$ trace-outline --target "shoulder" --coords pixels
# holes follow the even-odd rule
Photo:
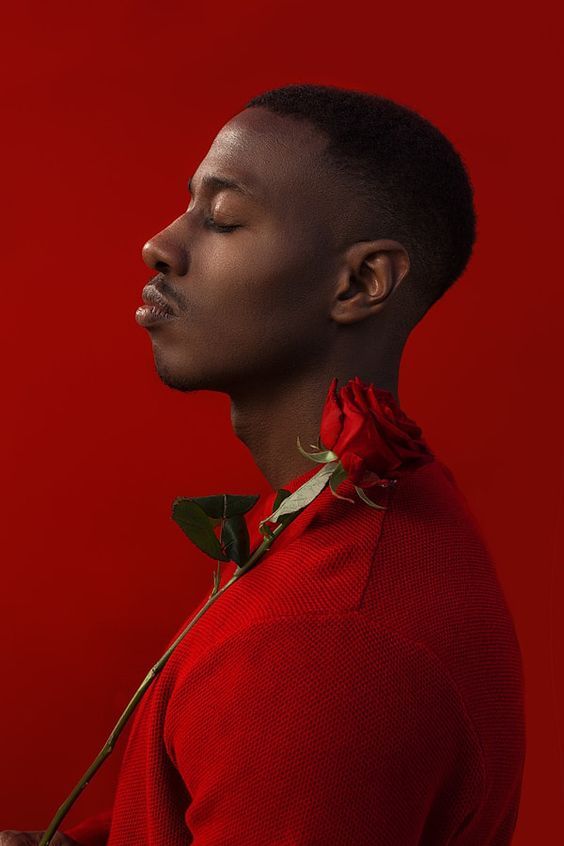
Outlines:
[[[412,686],[432,680],[445,694],[445,700],[459,698],[446,668],[426,644],[410,639],[360,608],[335,611],[315,610],[297,614],[280,615],[252,621],[212,645],[187,672],[179,671],[172,699],[192,680],[210,679],[222,670],[241,679],[248,673],[256,676],[257,683],[267,675],[274,675],[276,668],[285,669],[279,683],[284,683],[289,677],[302,678],[302,671],[315,669],[316,677],[331,677],[338,671],[355,680],[354,689],[375,686],[381,690],[385,682],[398,685],[403,682]],[[310,683],[311,677],[303,677],[303,684]]]
[[[441,759],[451,761],[472,752],[481,767],[479,743],[459,693],[440,661],[424,645],[409,641],[359,610],[334,613],[318,612],[272,618],[249,625],[213,647],[184,677],[180,674],[168,704],[167,735],[173,748],[176,735],[190,713],[198,720],[205,714],[206,726],[233,713],[243,723],[264,724],[265,742],[276,724],[287,740],[300,738],[306,729],[311,742],[324,746],[335,736],[378,761],[387,755],[422,753],[429,759],[436,758],[439,743]]]
[[[283,836],[307,837],[309,842],[373,842],[374,831],[382,831],[387,843],[419,843],[423,829],[457,830],[462,819],[474,814],[485,796],[486,782],[483,759],[460,697],[439,661],[420,644],[410,642],[358,611],[306,613],[254,622],[213,647],[179,682],[169,702],[164,741],[170,760],[183,779],[192,800],[188,819],[192,829],[204,837],[214,826],[223,835],[238,826],[240,840],[228,842],[282,842]]]

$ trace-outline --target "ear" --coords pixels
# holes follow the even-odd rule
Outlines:
[[[347,249],[341,268],[331,309],[331,317],[339,323],[347,324],[357,322],[383,310],[389,297],[409,271],[410,265],[409,254],[401,243],[387,238],[378,240],[357,242]]]

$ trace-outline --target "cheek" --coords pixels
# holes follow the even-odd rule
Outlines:
[[[263,238],[252,238],[246,234],[236,237],[218,235],[202,249],[192,251],[188,282],[183,288],[186,305],[185,319],[168,338],[168,346],[163,350],[174,363],[174,369],[183,371],[188,379],[198,375],[202,384],[229,385],[240,379],[270,377],[276,374],[282,375],[290,368],[325,353],[327,346],[327,297],[322,294],[328,289],[328,268],[320,266],[320,251],[305,243],[300,233],[290,238],[274,232]]]
[[[207,323],[221,316],[237,326],[247,326],[260,329],[263,336],[276,327],[286,323],[286,332],[292,325],[308,322],[319,313],[321,280],[319,264],[311,247],[293,242],[289,250],[288,238],[272,234],[259,240],[236,234],[232,236],[216,236],[223,239],[191,266],[194,282],[190,297],[199,317]]]

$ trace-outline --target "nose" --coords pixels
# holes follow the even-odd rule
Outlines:
[[[150,238],[142,247],[142,258],[146,265],[151,268],[164,273],[168,272],[178,276],[186,275],[188,268],[188,258],[186,250],[179,235],[178,229],[181,218],[178,218],[166,228]]]

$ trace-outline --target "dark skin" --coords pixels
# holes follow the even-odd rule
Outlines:
[[[158,273],[155,283],[175,310],[175,319],[149,327],[157,373],[168,386],[185,391],[204,389],[225,392],[230,396],[232,425],[237,436],[244,442],[274,490],[313,465],[296,449],[297,434],[304,448],[317,441],[323,405],[331,379],[338,376],[340,388],[353,376],[397,394],[399,363],[407,333],[398,329],[399,299],[390,297],[410,270],[407,250],[397,240],[373,239],[351,190],[319,156],[329,141],[310,124],[257,107],[241,111],[221,129],[192,178],[192,195],[187,211],[146,242],[142,252],[145,263]],[[207,176],[225,177],[243,184],[253,196],[204,182]],[[215,227],[238,226],[231,231],[218,231]]]
[[[409,254],[400,242],[374,238],[352,190],[318,157],[329,142],[310,125],[257,107],[240,112],[221,129],[194,175],[189,209],[143,245],[143,260],[156,273],[156,285],[174,309],[175,318],[149,327],[157,371],[166,385],[183,391],[212,390],[228,393],[231,400],[231,419],[235,433],[245,443],[274,490],[313,466],[296,447],[297,434],[305,450],[317,440],[323,406],[331,379],[336,375],[339,388],[357,374],[363,381],[391,391],[396,398],[400,357],[408,334],[405,299],[394,294],[409,271]],[[0,846],[31,846],[39,843],[42,832],[0,832]],[[243,184],[253,192],[252,197],[235,190],[205,184],[205,176],[225,177]],[[75,841],[58,833],[51,846],[74,846]],[[238,226],[230,232],[213,227]]]

